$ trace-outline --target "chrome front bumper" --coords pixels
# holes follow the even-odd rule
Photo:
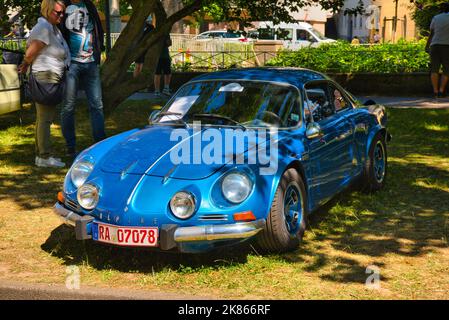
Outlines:
[[[75,227],[76,240],[82,240],[91,239],[92,237],[89,226],[94,220],[94,217],[88,216],[82,216],[66,208],[61,204],[57,201],[53,209],[56,215],[61,219],[63,223]]]
[[[244,222],[232,224],[216,225],[209,225],[185,227],[178,227],[174,233],[174,240],[177,242],[211,241],[217,240],[221,240],[242,239],[251,237],[255,235],[263,229],[265,222],[264,218],[260,220],[251,222]]]
[[[166,250],[176,247],[176,243],[191,243],[205,241],[232,240],[245,239],[254,236],[264,228],[265,222],[265,218],[260,220],[248,222],[238,222],[233,224],[213,225],[206,225],[183,227],[174,224],[166,225],[162,225],[160,234],[161,249]],[[59,202],[54,205],[54,212],[64,223],[75,227],[76,239],[80,240],[91,239],[90,223],[94,222],[94,217],[90,216],[82,216],[66,208]]]

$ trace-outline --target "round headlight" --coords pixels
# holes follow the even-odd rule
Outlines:
[[[85,184],[78,189],[77,196],[78,203],[79,203],[81,207],[87,210],[91,210],[95,208],[98,202],[99,198],[99,191],[97,187],[93,185],[89,184]]]
[[[76,163],[75,163],[71,169],[70,173],[71,179],[73,184],[78,188],[83,185],[92,171],[93,169],[93,165],[91,162],[85,161],[81,161]]]
[[[172,212],[177,218],[182,219],[186,219],[191,217],[195,211],[195,198],[191,193],[182,191],[175,194],[172,198],[170,202],[170,208]]]
[[[240,203],[247,199],[251,192],[252,188],[252,182],[250,178],[246,174],[240,173],[230,173],[223,179],[221,189],[222,187],[222,192],[224,197],[229,201],[236,204]]]

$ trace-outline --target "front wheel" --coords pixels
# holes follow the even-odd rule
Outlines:
[[[295,169],[291,168],[286,171],[283,175],[275,194],[266,223],[264,230],[258,236],[258,244],[263,251],[272,253],[283,252],[296,249],[303,237],[306,227],[306,204],[307,202],[305,188],[302,178]]]

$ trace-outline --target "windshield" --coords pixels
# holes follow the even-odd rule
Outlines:
[[[297,89],[293,86],[260,81],[225,80],[221,81],[214,81],[194,82],[183,87],[169,102],[161,111],[161,115],[154,123],[172,124],[187,123],[192,123],[200,120],[202,124],[251,127],[272,126],[283,128],[295,126],[300,122],[301,116],[299,93]]]
[[[325,37],[321,32],[316,29],[312,27],[308,30],[315,35],[319,40],[324,40],[329,39]]]

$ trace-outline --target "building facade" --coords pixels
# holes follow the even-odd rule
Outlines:
[[[363,42],[373,42],[374,35],[377,33],[383,42],[397,42],[400,38],[409,40],[416,39],[417,33],[415,24],[411,17],[412,11],[412,6],[409,0],[347,0],[342,9],[336,17],[338,34],[341,39],[351,40],[357,36]]]

